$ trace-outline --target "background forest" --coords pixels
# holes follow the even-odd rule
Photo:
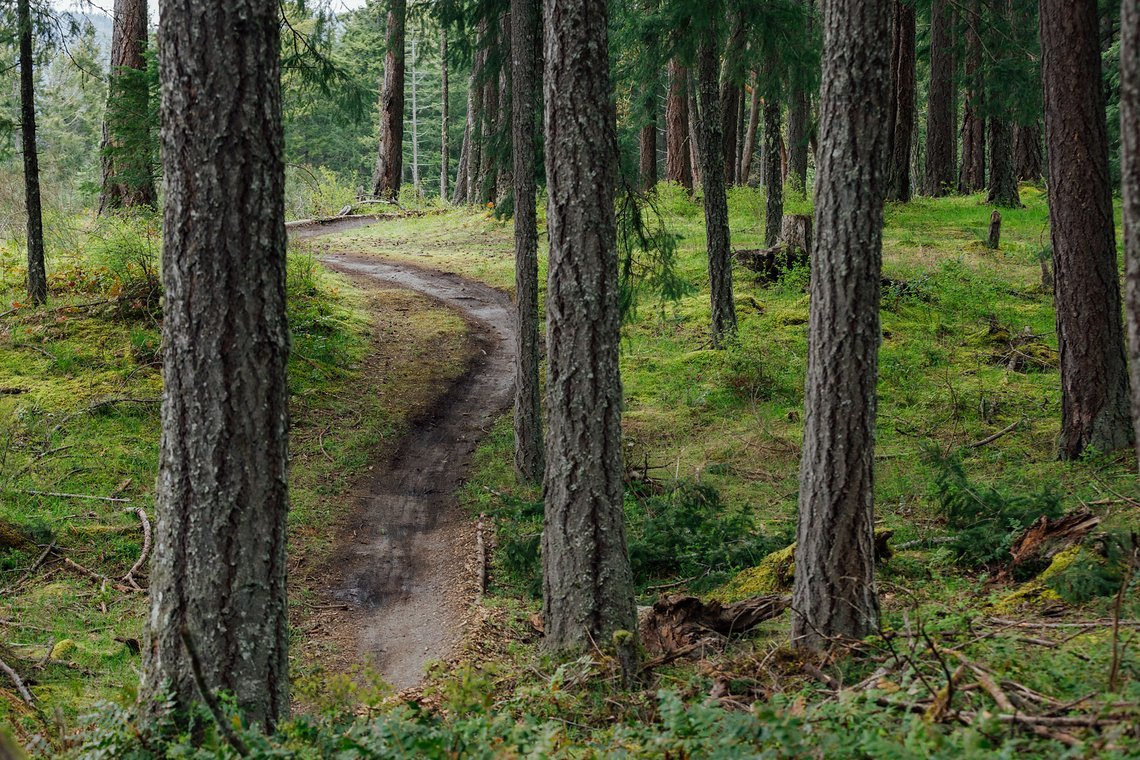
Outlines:
[[[352,492],[475,363],[472,324],[436,301],[401,290],[371,291],[321,265],[322,256],[359,254],[460,275],[545,305],[549,240],[541,39],[534,44],[533,134],[513,121],[518,38],[508,0],[369,0],[351,11],[301,0],[279,4],[286,217],[294,221],[377,214],[378,223],[290,244],[286,276],[289,325],[289,644],[294,713],[266,737],[230,698],[156,738],[136,714],[160,439],[163,354],[161,91],[153,4],[131,0],[64,11],[37,0],[0,2],[0,715],[0,756],[179,757],[1134,757],[1140,754],[1140,538],[1140,498],[1130,432],[1075,437],[1058,337],[1057,279],[1081,274],[1058,267],[1052,234],[1042,30],[1069,28],[1060,3],[1026,0],[895,0],[890,18],[889,115],[883,122],[881,327],[874,448],[874,568],[882,620],[865,638],[828,652],[792,648],[788,637],[804,436],[812,277],[810,223],[817,197],[824,21],[812,0],[611,0],[607,41],[617,119],[616,216],[621,322],[622,508],[643,646],[633,676],[616,637],[567,662],[544,650],[541,434],[528,452],[519,414],[502,416],[479,444],[459,500],[478,530],[479,565],[458,651],[415,688],[396,693],[372,666],[346,660],[339,608],[322,590]],[[1121,219],[1122,6],[1102,0],[1095,6],[1097,81],[1086,82],[1103,117],[1107,214]],[[30,29],[47,305],[38,305],[30,268],[21,30]],[[515,214],[535,216],[536,292],[518,286]],[[1104,286],[1084,312],[1109,311],[1123,359],[1118,286]],[[137,19],[132,63],[116,54],[125,13]],[[520,167],[533,181],[534,208],[516,202]],[[536,332],[535,358],[549,358]]]

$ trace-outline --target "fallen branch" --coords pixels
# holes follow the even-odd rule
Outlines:
[[[67,498],[85,500],[103,501],[117,503],[130,503],[131,500],[126,498],[106,497],[90,495],[66,493],[54,492],[45,492],[34,490],[24,490],[20,492],[31,496],[32,495],[60,498]]]
[[[1093,622],[1053,623],[1026,621],[1014,621],[995,617],[991,617],[990,621],[1003,626],[1029,628],[1058,629],[1070,628],[1087,629],[1106,627],[1111,627],[1115,624],[1113,620]],[[1119,626],[1140,628],[1140,620],[1121,620],[1116,622]]]
[[[66,557],[64,559],[64,565],[70,569],[93,580],[106,584],[118,591],[125,593],[134,593],[141,592],[142,590],[125,585],[87,568]]]
[[[240,757],[249,757],[249,750],[242,739],[236,734],[231,723],[227,721],[213,692],[208,688],[203,674],[200,657],[194,645],[188,628],[184,624],[180,630],[180,637],[189,659],[193,678],[200,694],[216,723],[226,740]]]
[[[0,668],[9,678],[14,684],[18,692],[27,705],[38,711],[34,698],[22,679],[16,671],[4,661],[0,658]]]
[[[135,573],[139,571],[145,564],[149,558],[152,542],[152,532],[151,525],[145,510],[141,508],[133,510],[138,517],[141,523],[143,531],[143,545],[141,553],[138,559],[123,578],[122,580],[138,591],[144,591],[137,583],[134,578]]]
[[[55,548],[55,543],[53,539],[36,560],[12,585],[0,590],[0,597],[6,596],[15,590],[42,565]]]
[[[1005,428],[977,442],[968,444],[966,448],[979,448],[994,442],[1015,430],[1020,425],[1023,420],[1018,420]]]

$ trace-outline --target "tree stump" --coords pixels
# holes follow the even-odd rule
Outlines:
[[[810,256],[812,251],[812,217],[805,215],[788,214],[783,216],[781,226],[780,243],[799,250]]]
[[[771,248],[742,250],[734,251],[734,258],[744,267],[758,274],[761,282],[766,284],[779,282],[788,271],[798,266],[809,264],[812,247],[812,218],[806,215],[783,215],[781,223],[781,232],[779,242]]]
[[[1000,244],[1001,226],[1002,218],[1000,212],[995,209],[991,215],[988,238],[987,243],[987,247],[994,250],[998,249]]]

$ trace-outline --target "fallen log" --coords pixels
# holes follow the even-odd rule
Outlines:
[[[661,658],[683,650],[698,652],[705,647],[718,644],[731,635],[746,632],[760,623],[780,616],[790,605],[790,599],[783,595],[760,596],[726,605],[716,601],[703,602],[696,597],[685,595],[675,595],[659,599],[641,618],[639,625],[641,641],[647,653]]]

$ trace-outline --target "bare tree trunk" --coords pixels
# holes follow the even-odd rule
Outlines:
[[[1036,182],[1041,180],[1043,173],[1043,154],[1041,144],[1042,131],[1040,121],[1028,126],[1016,125],[1014,130],[1015,148],[1015,175],[1019,181]]]
[[[688,99],[687,91],[688,73],[676,59],[671,59],[668,66],[668,90],[666,102],[666,179],[671,182],[676,182],[691,190],[693,177],[690,163]]]
[[[419,133],[416,60],[417,56],[417,44],[414,38],[411,44],[412,61],[411,80],[411,94],[412,98],[411,111],[412,139],[412,176],[414,193],[418,196],[421,192],[420,181],[419,154]]]
[[[469,176],[469,156],[473,137],[472,133],[474,121],[473,101],[475,91],[473,87],[469,89],[464,132],[462,140],[454,187],[452,193],[452,202],[456,204],[465,204],[469,202],[468,189],[470,183]],[[472,84],[475,78],[472,74],[471,80]]]
[[[657,185],[657,125],[655,117],[643,126],[639,133],[639,185],[643,192],[649,192]]]
[[[739,12],[733,12],[730,33],[723,57],[724,61],[720,95],[720,111],[722,123],[722,147],[724,180],[727,186],[733,184],[738,163],[736,159],[736,150],[738,134],[738,108],[739,86],[732,78],[732,62],[743,56],[746,44],[743,17]]]
[[[538,283],[535,161],[536,153],[536,74],[538,70],[538,39],[539,5],[536,0],[511,0],[512,38],[512,130],[516,277],[516,350],[514,418],[515,448],[514,456],[516,472],[522,482],[535,483],[541,481],[544,465],[539,382]]]
[[[951,10],[948,0],[932,0],[931,8],[930,79],[928,99],[926,150],[924,181],[924,195],[940,197],[953,187],[955,182],[953,156],[954,131],[953,116],[953,57],[952,53],[953,37]]]
[[[636,616],[624,528],[619,357],[620,327],[614,191],[618,153],[607,40],[607,3],[603,0],[545,0],[545,115],[550,253],[546,302],[548,359],[548,425],[544,487],[545,515],[543,536],[545,645],[552,650],[583,650],[600,644],[611,645],[618,631],[629,631],[628,643],[635,647]]]
[[[403,177],[403,138],[405,103],[405,50],[406,0],[391,0],[387,21],[385,71],[381,99],[381,137],[377,163],[373,177],[373,197],[392,199],[398,197]]]
[[[46,273],[39,172],[34,87],[33,27],[29,0],[17,0],[19,39],[21,117],[25,196],[27,219],[27,291],[30,302],[34,305],[46,304],[48,292]]]
[[[700,122],[701,118],[696,94],[697,86],[692,80],[689,85],[687,114],[688,118],[688,130],[689,136],[688,145],[690,156],[689,165],[691,169],[691,187],[696,187],[702,185],[701,159],[699,154],[700,150],[701,128]]]
[[[1077,458],[1089,447],[1108,452],[1132,444],[1128,372],[1125,357],[1108,157],[1105,108],[1098,41],[1097,4],[1092,0],[1042,0],[1039,9],[1049,174],[1050,216],[1055,282],[1054,288],[1062,386],[1061,456],[1067,459]]]
[[[115,4],[108,86],[109,98],[103,125],[102,148],[102,185],[99,204],[100,215],[113,208],[145,206],[154,206],[157,202],[149,149],[148,108],[149,92],[142,75],[146,68],[144,55],[147,43],[147,0],[116,0]],[[129,141],[124,138],[127,132],[136,132],[137,138]]]
[[[1140,457],[1140,0],[1123,0],[1121,6],[1120,85],[1121,137],[1121,158],[1125,263],[1126,273],[1126,311],[1131,379],[1131,407],[1134,435]]]
[[[467,203],[476,204],[481,203],[480,177],[482,162],[482,155],[487,137],[484,98],[485,90],[484,83],[487,54],[487,38],[485,22],[481,22],[478,35],[479,46],[476,52],[472,75],[471,126],[471,137],[468,154],[467,179]]]
[[[1011,123],[1002,115],[994,114],[988,119],[989,137],[989,190],[987,202],[1001,207],[1016,208],[1021,206],[1014,161],[1013,129]]]
[[[448,44],[446,27],[441,30],[440,45],[441,73],[441,152],[440,199],[446,201],[449,194],[449,166],[450,160],[449,149],[449,114],[450,106],[449,101],[448,56]]]
[[[737,323],[733,295],[730,236],[724,167],[725,145],[722,133],[723,124],[722,101],[718,88],[719,55],[715,26],[710,25],[710,31],[703,34],[699,42],[698,59],[699,131],[701,172],[705,214],[712,315],[712,336],[714,345],[719,346],[736,331]]]
[[[509,10],[501,18],[500,39],[501,37],[500,54],[504,58],[500,66],[499,81],[500,94],[499,99],[499,109],[496,121],[496,132],[501,146],[494,163],[494,200],[497,205],[503,205],[513,193],[513,164],[510,147],[512,136],[512,117],[513,85],[511,71],[512,47],[512,24]]]
[[[286,581],[288,391],[285,375],[289,341],[285,309],[284,142],[281,118],[279,6],[271,0],[215,0],[211,2],[164,2],[161,8],[162,138],[166,184],[163,271],[165,289],[163,430],[156,500],[156,528],[141,704],[157,719],[169,687],[180,718],[199,697],[195,668],[206,690],[232,692],[244,717],[268,731],[289,714]]]
[[[972,0],[966,14],[966,53],[965,72],[967,85],[961,134],[962,152],[958,183],[958,192],[964,194],[977,192],[985,187],[985,175],[986,157],[985,153],[986,135],[985,117],[981,113],[985,85],[982,69],[982,48],[979,30],[980,20],[980,0]]]
[[[783,176],[781,166],[781,154],[779,142],[781,130],[781,102],[776,98],[770,97],[765,100],[764,111],[764,168],[766,200],[765,215],[766,222],[765,231],[765,244],[770,248],[778,243],[783,215]]]
[[[804,444],[802,457],[793,601],[793,643],[802,647],[825,648],[836,638],[861,638],[876,629],[879,609],[874,582],[873,532],[874,448],[883,207],[886,151],[889,138],[882,126],[888,115],[891,0],[823,0],[824,54],[820,108],[820,142],[816,195],[816,238],[812,259],[810,320]]]
[[[887,199],[899,202],[910,201],[912,191],[910,179],[911,139],[915,127],[916,53],[915,45],[916,31],[915,9],[912,5],[896,0],[895,4],[893,41],[895,48],[892,58],[894,92],[893,96],[894,112],[890,159],[888,163],[887,190]]]
[[[754,72],[753,78],[751,101],[749,112],[747,132],[745,137],[740,170],[740,184],[748,184],[751,172],[760,113],[760,107],[759,86]]]

